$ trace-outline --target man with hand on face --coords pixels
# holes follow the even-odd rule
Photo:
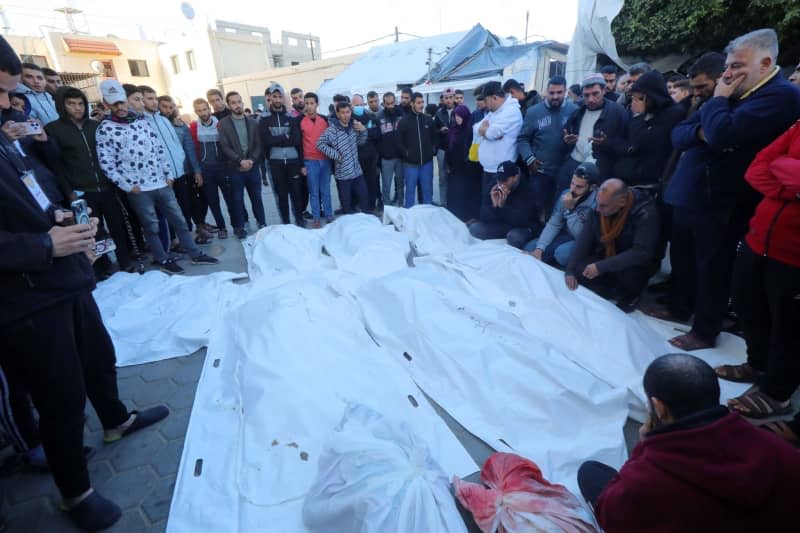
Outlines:
[[[624,135],[628,118],[628,112],[621,106],[604,98],[605,79],[599,74],[591,74],[582,81],[582,102],[569,119],[564,130],[563,140],[571,149],[570,155],[560,167],[556,190],[562,190],[568,187],[576,167],[583,162],[591,162],[597,164],[602,180],[611,176],[615,158],[612,147]]]
[[[139,119],[128,111],[128,100],[122,86],[115,80],[103,80],[100,87],[104,102],[111,108],[111,115],[101,123],[97,130],[97,150],[100,167],[110,180],[127,193],[129,201],[138,216],[154,260],[163,272],[170,274],[180,274],[184,271],[167,253],[159,237],[159,224],[156,210],[165,217],[175,232],[182,247],[187,250],[193,264],[212,265],[220,261],[204,254],[193,241],[172,189],[173,174],[164,145],[146,120]]]
[[[481,240],[505,238],[508,244],[517,248],[522,248],[535,234],[533,228],[539,225],[533,208],[535,195],[533,188],[530,184],[528,178],[521,176],[519,167],[513,161],[505,161],[500,166],[495,174],[497,182],[490,188],[488,201],[482,200],[480,211],[480,221],[469,225],[470,234]]]
[[[261,195],[261,181],[259,171],[256,165],[262,154],[262,140],[259,134],[259,126],[254,119],[244,116],[244,104],[239,93],[231,91],[224,97],[231,114],[219,121],[219,140],[221,149],[228,163],[231,175],[232,223],[237,238],[244,239],[247,233],[244,227],[244,192],[246,188],[250,200],[254,216],[260,229],[266,226],[265,212]]]
[[[591,214],[596,208],[596,200],[599,172],[596,166],[592,163],[584,163],[576,169],[569,189],[564,191],[547,224],[538,238],[528,243],[525,248],[534,258],[550,263],[555,263],[562,267],[566,267],[577,240],[581,234]]]
[[[563,77],[557,76],[549,79],[545,100],[529,109],[526,115],[517,140],[518,154],[528,167],[528,172],[536,191],[537,203],[536,207],[538,216],[543,220],[552,213],[556,191],[556,176],[565,156],[566,146],[563,140],[563,129],[569,118],[577,108],[573,103],[566,101],[567,82]]]
[[[800,115],[800,91],[780,75],[776,62],[778,54],[778,38],[773,29],[760,29],[735,39],[728,45],[725,70],[712,96],[693,117],[677,126],[672,133],[673,145],[686,151],[679,163],[666,194],[666,201],[672,205],[681,204],[690,206],[675,216],[684,217],[684,226],[691,232],[694,242],[696,290],[693,305],[694,317],[691,332],[669,340],[672,345],[685,351],[714,347],[728,306],[732,272],[738,243],[745,234],[760,197],[744,180],[745,172],[757,153],[789,128]],[[682,174],[683,190],[671,191]]]
[[[643,377],[643,388],[649,407],[649,417],[640,430],[641,439],[620,471],[597,461],[586,461],[578,470],[578,483],[581,493],[594,510],[598,523],[606,533],[667,533],[691,531],[721,531],[738,533],[785,531],[795,514],[797,495],[796,484],[800,476],[800,454],[791,446],[765,431],[754,426],[720,405],[720,387],[714,371],[705,361],[684,352],[660,356],[649,365]]]
[[[660,227],[657,209],[649,194],[637,189],[631,189],[621,180],[613,178],[602,183],[597,195],[597,208],[590,215],[576,242],[565,270],[565,283],[570,290],[576,290],[579,283],[604,297],[616,299],[618,307],[626,313],[634,311],[652,273]]]

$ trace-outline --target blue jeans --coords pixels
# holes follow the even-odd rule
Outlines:
[[[310,202],[313,219],[317,222],[320,218],[320,205],[321,203],[327,217],[333,217],[333,211],[330,185],[331,173],[331,160],[305,160],[304,164],[307,171],[307,179],[310,196]]]
[[[231,214],[234,230],[243,229],[244,225],[244,191],[246,187],[251,202],[253,213],[260,227],[266,225],[265,214],[261,193],[262,184],[259,170],[255,165],[248,171],[238,171],[233,174],[231,181],[231,199],[233,204],[233,208]]]
[[[422,204],[431,204],[433,191],[433,164],[432,160],[420,166],[404,164],[405,189],[405,199],[404,208],[410,208],[415,204],[416,196],[417,183],[419,183],[422,189]]]
[[[168,223],[174,230],[182,247],[188,250],[191,257],[196,257],[203,254],[193,240],[174,193],[170,187],[165,186],[160,189],[135,193],[128,193],[128,199],[139,218],[146,239],[150,247],[153,258],[156,262],[161,262],[167,259],[167,252],[163,246],[159,237],[159,222],[156,210],[165,217]]]
[[[562,267],[566,267],[575,244],[575,240],[565,231],[561,231],[544,250],[542,256],[542,261],[549,263],[555,262]],[[531,251],[535,251],[539,239],[534,239],[525,245],[524,250]]]

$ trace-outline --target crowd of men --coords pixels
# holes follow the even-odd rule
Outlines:
[[[4,40],[0,52],[0,130],[0,271],[4,295],[0,332],[14,344],[0,355],[2,386],[10,400],[4,404],[3,427],[30,464],[49,466],[63,496],[65,509],[81,529],[105,528],[119,518],[119,509],[91,489],[81,437],[85,397],[93,402],[111,443],[168,415],[164,407],[128,414],[117,398],[113,349],[89,291],[116,270],[143,272],[148,255],[154,266],[171,275],[184,272],[178,261],[186,255],[192,264],[217,264],[202,248],[214,239],[240,238],[267,225],[261,187],[272,185],[281,222],[319,228],[341,213],[380,213],[384,207],[433,203],[436,165],[440,204],[466,223],[477,239],[500,239],[561,270],[569,290],[583,286],[611,300],[626,313],[639,308],[655,317],[692,324],[690,331],[669,341],[684,352],[713,347],[727,320],[747,340],[747,363],[713,368],[713,377],[757,385],[752,391],[729,402],[729,410],[753,419],[793,413],[789,399],[800,383],[800,337],[792,329],[800,320],[800,66],[788,80],[779,74],[777,34],[765,28],[734,39],[723,53],[704,53],[683,74],[665,75],[640,62],[620,76],[616,66],[606,66],[570,87],[562,76],[551,77],[542,96],[513,80],[486,83],[474,90],[476,109],[467,108],[462,90],[445,90],[438,105],[426,105],[425,97],[406,88],[396,94],[336,95],[328,112],[321,112],[317,94],[270,83],[264,94],[266,110],[253,115],[239,93],[211,89],[191,105],[197,119],[186,124],[170,96],[108,78],[99,84],[103,103],[92,108],[82,90],[62,85],[57,73],[20,61]],[[670,356],[644,382],[652,410],[646,439],[679,446],[681,432],[713,425],[720,442],[745,430],[718,408],[719,391],[708,383],[707,369],[690,356]],[[582,488],[590,502],[605,502],[598,516],[607,531],[638,530],[618,523],[616,495],[634,467],[627,467],[600,493],[615,473],[596,463],[583,471]],[[799,441],[800,416],[746,434],[750,442]],[[641,298],[668,252],[671,270],[670,278],[648,289],[661,294],[656,303],[642,307]],[[75,224],[70,204],[83,199],[92,212],[89,224]],[[116,265],[94,243],[109,237],[114,242]],[[751,524],[749,511],[736,510],[725,524]],[[334,211],[330,179],[334,178],[341,208]],[[707,388],[695,402],[691,386]],[[28,402],[29,396],[40,416],[37,423]],[[704,486],[712,495],[726,487]]]

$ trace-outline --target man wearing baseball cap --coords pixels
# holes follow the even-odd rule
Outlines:
[[[152,127],[144,120],[137,120],[128,110],[128,103],[125,90],[117,80],[108,79],[101,82],[100,87],[104,102],[110,107],[111,113],[97,128],[97,153],[100,166],[106,176],[125,192],[140,221],[155,262],[163,272],[170,274],[180,274],[185,271],[169,256],[160,239],[157,212],[165,216],[178,237],[180,244],[189,252],[192,264],[205,265],[217,264],[218,260],[203,253],[194,242],[172,188],[174,177],[164,145]]]
[[[559,201],[540,236],[526,245],[525,250],[530,252],[533,257],[548,263],[554,262],[563,267],[567,265],[570,256],[575,244],[575,240],[579,237],[591,213],[596,207],[596,190],[599,183],[599,171],[594,163],[583,163],[576,169],[571,182],[570,188],[563,192]]]
[[[482,204],[480,212],[480,221],[469,226],[470,232],[474,237],[481,239],[496,239],[505,238],[508,244],[517,248],[521,248],[532,239],[537,229],[538,222],[535,210],[535,194],[533,188],[527,179],[520,175],[520,168],[513,162],[509,160],[501,164],[494,175],[497,180],[491,187],[487,198],[482,198]]]

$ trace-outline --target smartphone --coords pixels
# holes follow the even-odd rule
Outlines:
[[[71,208],[73,213],[75,224],[90,224],[89,215],[89,209],[88,204],[84,199],[80,199],[71,203]]]
[[[110,238],[95,242],[94,251],[96,256],[101,256],[112,251],[116,250],[116,245],[113,239]]]
[[[25,131],[24,135],[28,136],[33,135],[38,135],[42,133],[42,125],[38,122],[31,121],[27,121],[22,123],[25,127]]]

